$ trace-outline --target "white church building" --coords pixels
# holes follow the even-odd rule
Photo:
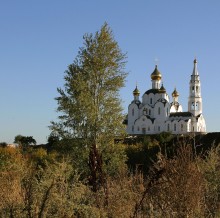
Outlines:
[[[197,61],[195,58],[194,62],[194,66],[189,85],[188,111],[183,113],[181,104],[178,102],[178,98],[179,94],[175,88],[172,94],[172,102],[170,102],[168,94],[167,95],[166,90],[161,82],[162,76],[158,69],[156,64],[155,69],[151,75],[152,84],[152,88],[148,90],[144,93],[142,97],[142,101],[139,100],[140,93],[137,86],[133,92],[134,99],[133,100],[128,107],[128,114],[125,123],[127,126],[126,130],[128,134],[157,134],[161,132],[170,132],[174,134],[183,134],[193,132],[197,132],[206,133],[206,125],[205,120],[202,114],[202,106],[201,85],[199,75],[197,68]]]

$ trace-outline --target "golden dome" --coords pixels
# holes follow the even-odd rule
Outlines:
[[[177,88],[175,88],[172,94],[172,97],[178,97],[179,95],[179,94],[176,89]]]
[[[162,76],[160,72],[158,71],[157,66],[156,64],[155,69],[151,75],[151,79],[154,80],[161,80]]]
[[[166,93],[166,89],[164,88],[163,83],[162,85],[159,91],[161,92],[159,93]]]
[[[134,97],[135,96],[139,96],[140,95],[140,91],[138,90],[137,85],[134,91],[133,92]]]

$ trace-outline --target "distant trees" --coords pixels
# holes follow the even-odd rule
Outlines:
[[[0,147],[6,147],[7,145],[7,143],[5,142],[0,142]]]
[[[17,135],[16,137],[15,135],[14,143],[16,143],[20,145],[21,146],[36,145],[36,140],[32,137],[34,136],[27,136]]]

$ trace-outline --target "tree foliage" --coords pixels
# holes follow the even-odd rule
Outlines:
[[[35,145],[36,145],[36,140],[32,137],[34,136],[27,136],[17,135],[16,137],[15,135],[14,143],[16,143],[22,146]]]
[[[62,113],[59,117],[59,123],[52,122],[51,129],[62,137],[79,138],[85,141],[85,145],[95,144],[97,146],[107,143],[120,133],[123,128],[122,123],[123,118],[122,113],[121,100],[119,97],[119,91],[124,85],[126,74],[124,70],[126,56],[121,51],[116,41],[115,41],[111,30],[105,22],[100,31],[99,31],[94,34],[85,34],[83,38],[84,42],[83,47],[80,48],[77,56],[73,62],[68,68],[65,73],[65,80],[64,89],[58,87],[58,92],[60,96],[56,98],[58,105],[58,112]]]

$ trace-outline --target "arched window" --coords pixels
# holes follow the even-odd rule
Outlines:
[[[148,114],[148,109],[146,108],[143,109],[143,114],[146,115]]]
[[[149,115],[151,115],[151,109],[149,109]]]
[[[137,128],[137,131],[140,131],[139,125]]]
[[[158,131],[160,131],[160,126],[158,126]]]
[[[134,132],[134,126],[132,126],[132,132]]]
[[[152,98],[150,98],[150,104],[152,104]]]
[[[176,131],[176,124],[174,124],[174,131]]]
[[[142,128],[142,134],[146,134],[146,128]]]
[[[192,86],[192,93],[194,93],[195,89],[194,91],[194,86]]]
[[[167,107],[167,117],[169,113],[168,108]]]
[[[159,116],[161,111],[160,110],[160,106],[158,109],[158,114]]]
[[[191,109],[194,110],[195,110],[195,103],[193,101],[191,104]]]

